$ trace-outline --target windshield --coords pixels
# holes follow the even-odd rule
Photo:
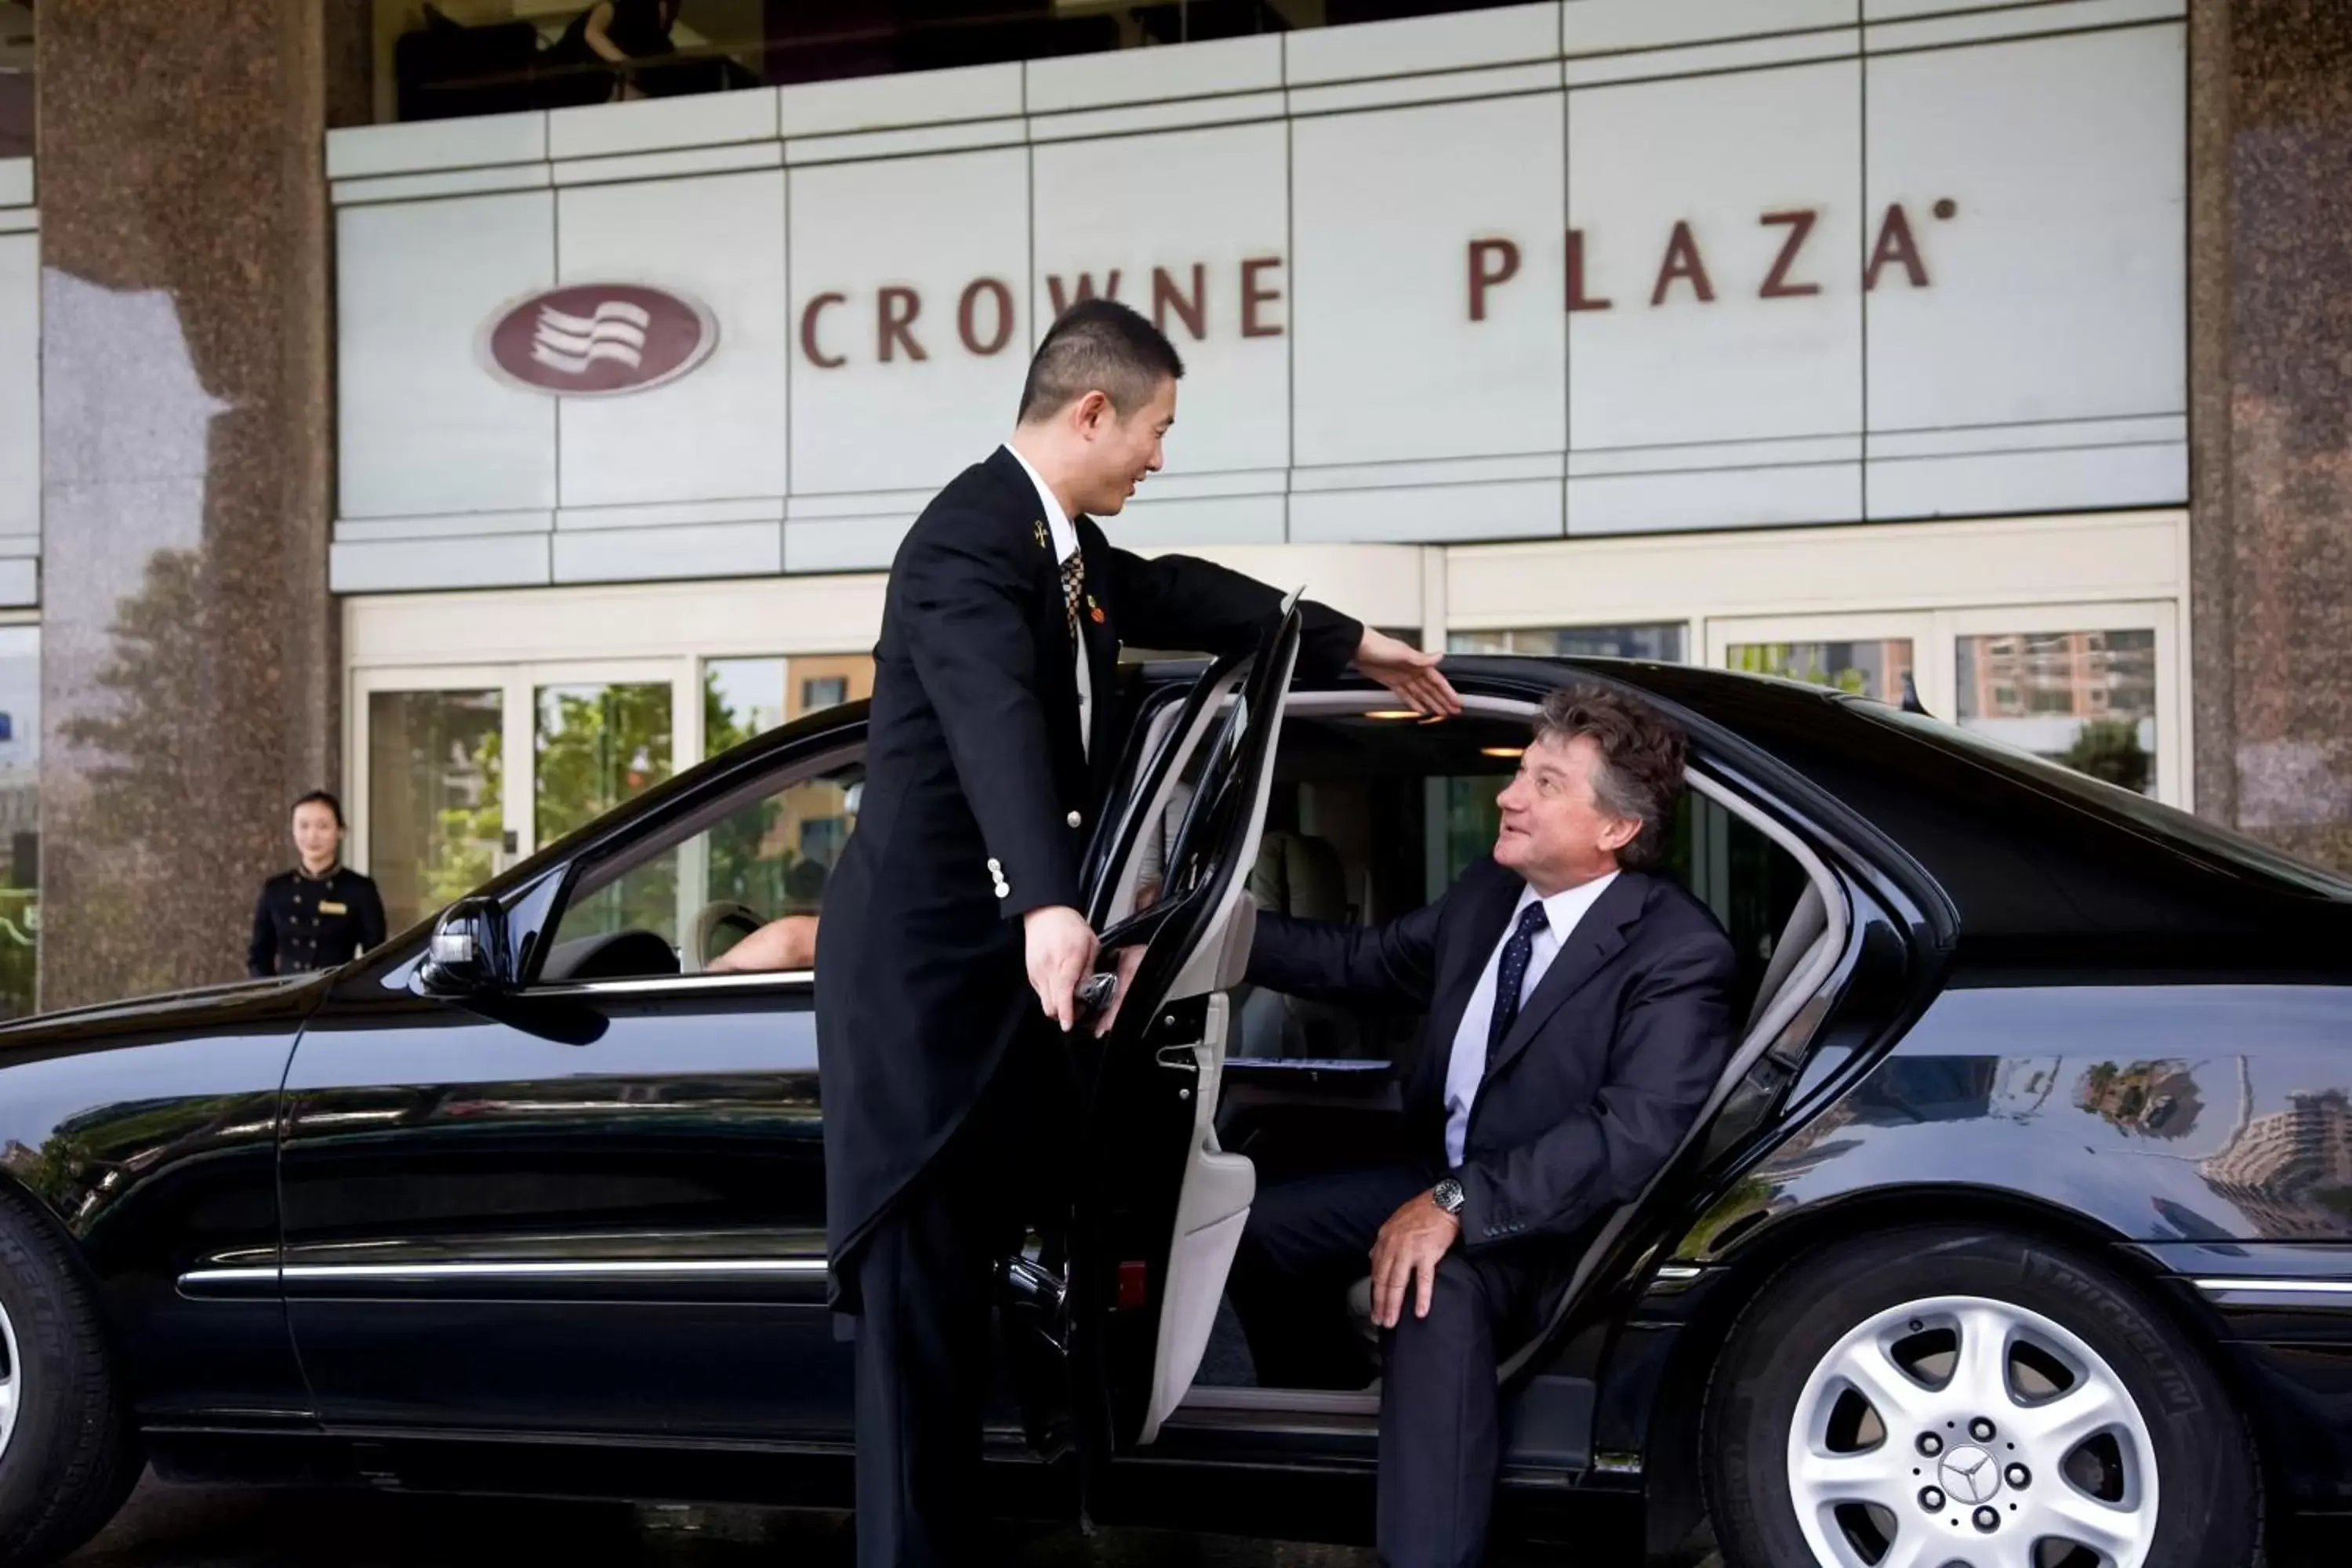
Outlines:
[[[1927,716],[1867,699],[1843,697],[1848,707],[1879,722],[1900,728],[2028,785],[2065,798],[2107,816],[2120,816],[2139,831],[2175,842],[2200,857],[2293,885],[2305,892],[2340,901],[2352,901],[2352,880],[2131,790],[2095,779],[2026,751]]]

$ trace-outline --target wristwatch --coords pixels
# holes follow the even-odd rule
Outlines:
[[[1466,1201],[1466,1195],[1461,1182],[1450,1175],[1437,1180],[1431,1191],[1432,1201],[1447,1214],[1459,1215]]]

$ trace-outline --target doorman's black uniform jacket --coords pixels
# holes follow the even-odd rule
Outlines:
[[[1026,978],[1023,914],[1038,907],[1082,906],[1078,863],[1117,757],[1109,725],[1119,644],[1175,650],[1247,651],[1281,605],[1276,590],[1205,562],[1180,557],[1143,558],[1110,547],[1090,518],[1073,519],[1086,567],[1081,620],[1093,689],[1091,756],[1081,745],[1076,679],[1057,560],[1034,486],[1017,458],[1003,448],[951,482],[918,519],[891,567],[877,658],[860,820],[828,891],[815,966],[834,1302],[856,1312],[854,1273],[843,1261],[896,1195],[932,1161],[988,1085],[1021,1029],[1048,1027]],[[1321,605],[1305,605],[1299,671],[1335,675],[1351,660],[1363,628]]]
[[[349,962],[358,952],[380,945],[385,939],[385,916],[376,885],[369,877],[338,865],[322,877],[311,877],[298,868],[271,878],[264,885],[257,903],[248,949],[248,974],[257,977],[329,968]]]

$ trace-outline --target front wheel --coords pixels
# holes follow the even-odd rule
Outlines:
[[[0,1565],[41,1564],[70,1552],[106,1523],[128,1494],[141,1469],[129,1415],[114,1376],[97,1308],[64,1243],[20,1198],[0,1191]]]
[[[1711,1506],[1719,1543],[1733,1568],[1780,1568],[1808,1562],[1841,1568],[2202,1568],[2259,1562],[2262,1504],[2247,1425],[2191,1342],[2106,1272],[2042,1243],[1995,1230],[1956,1228],[1889,1232],[1847,1242],[1787,1268],[1743,1313],[1715,1371],[1708,1396]]]

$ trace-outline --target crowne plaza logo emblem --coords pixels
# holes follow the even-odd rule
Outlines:
[[[677,291],[636,284],[573,284],[531,294],[502,307],[484,326],[479,345],[482,360],[499,377],[529,390],[559,395],[598,396],[644,391],[676,380],[695,369],[717,347],[717,321],[701,302]]]

